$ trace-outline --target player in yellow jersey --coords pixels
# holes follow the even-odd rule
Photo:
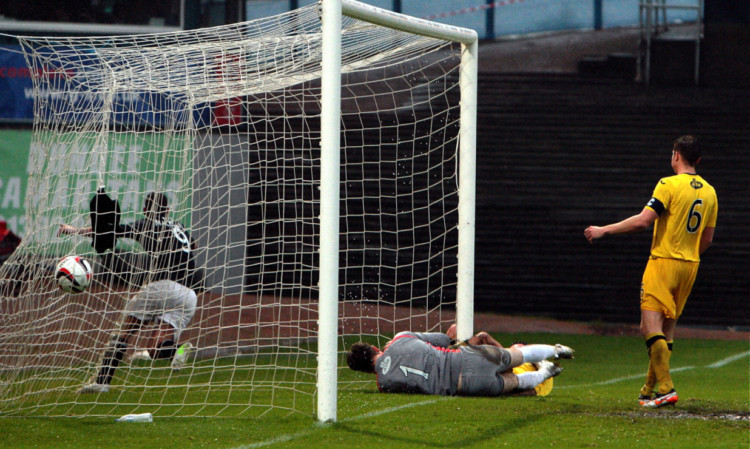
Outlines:
[[[649,366],[645,384],[642,388],[639,397],[639,403],[645,407],[659,407],[676,403],[678,399],[669,370],[669,359],[672,351],[675,325],[682,312],[696,277],[701,254],[712,244],[717,219],[718,203],[714,188],[696,173],[696,167],[701,158],[701,149],[697,139],[692,136],[683,136],[674,141],[671,162],[675,175],[659,180],[649,201],[641,212],[620,222],[601,227],[591,226],[585,229],[584,236],[591,243],[604,236],[645,230],[654,223],[653,237],[649,261],[644,272],[641,287],[641,332],[645,340],[649,355]]]

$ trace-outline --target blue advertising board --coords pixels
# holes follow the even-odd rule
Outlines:
[[[0,45],[0,119],[11,121],[22,121],[31,122],[33,118],[33,98],[31,74],[19,45]]]
[[[34,119],[34,96],[43,101],[43,106],[37,110],[38,120],[72,123],[91,119],[91,115],[103,110],[105,100],[111,102],[106,109],[111,110],[110,122],[125,124],[129,126],[161,126],[165,124],[188,123],[190,113],[194,122],[200,127],[212,119],[212,107],[222,107],[222,101],[211,104],[187,104],[184,96],[175,93],[128,90],[113,92],[111,98],[107,98],[109,92],[101,89],[103,70],[99,70],[101,60],[97,54],[84,51],[77,53],[73,50],[62,48],[54,48],[62,53],[45,59],[43,67],[30,69],[19,45],[1,45],[0,50],[0,122],[13,122],[32,123]],[[37,70],[41,81],[35,93],[33,87],[31,70]],[[66,61],[70,54],[77,54],[77,59]]]

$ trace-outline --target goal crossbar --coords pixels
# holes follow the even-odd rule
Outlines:
[[[383,9],[354,0],[341,0],[342,14],[349,17],[394,29],[428,37],[470,45],[476,43],[478,39],[478,33],[474,30],[468,29],[430,21]],[[324,4],[327,0],[321,0]]]

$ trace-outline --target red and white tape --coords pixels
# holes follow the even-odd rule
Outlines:
[[[440,18],[443,18],[472,13],[489,9],[503,6],[507,6],[524,2],[526,0],[504,0],[472,7],[464,8],[461,9],[423,17],[421,18],[428,20],[432,20]]]

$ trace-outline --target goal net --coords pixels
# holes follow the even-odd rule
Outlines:
[[[320,356],[333,356],[333,388],[374,388],[373,379],[347,370],[344,355],[351,343],[362,340],[381,345],[400,330],[443,331],[456,319],[457,298],[464,289],[465,315],[471,323],[471,245],[460,251],[470,261],[459,264],[459,241],[473,245],[473,202],[471,109],[475,103],[461,66],[475,33],[409,18],[344,0],[337,52],[325,46],[326,3],[251,22],[165,34],[87,38],[20,37],[33,80],[35,111],[26,198],[26,230],[20,247],[0,269],[0,415],[113,416],[147,411],[159,416],[255,416],[292,413],[320,414]],[[91,200],[99,189],[118,202],[120,227],[145,219],[144,202],[150,191],[165,194],[169,208],[165,222],[179,222],[184,228],[171,228],[179,241],[194,241],[184,252],[192,254],[197,270],[188,284],[198,294],[194,314],[188,301],[167,304],[164,291],[144,295],[159,279],[162,246],[146,247],[136,233],[119,234],[114,244],[97,252],[84,228],[92,226]],[[55,263],[66,255],[80,255],[93,263],[95,280],[83,294],[62,292],[55,280]],[[333,300],[334,350],[322,355],[320,305]],[[334,249],[334,298],[322,298],[322,253]],[[327,176],[322,125],[334,123],[336,177]],[[340,102],[332,122],[324,109],[325,78],[340,84]],[[78,388],[99,378],[103,365],[113,368],[108,391],[78,394]],[[169,349],[188,343],[193,346],[183,366],[174,367]],[[325,75],[323,58],[340,51],[340,73]],[[338,215],[326,225],[320,215],[333,203],[320,198],[327,185]],[[148,310],[134,323],[133,302],[145,296]],[[78,234],[60,233],[61,223],[80,229]],[[189,317],[177,327],[165,314]],[[335,419],[335,409],[322,417]]]

